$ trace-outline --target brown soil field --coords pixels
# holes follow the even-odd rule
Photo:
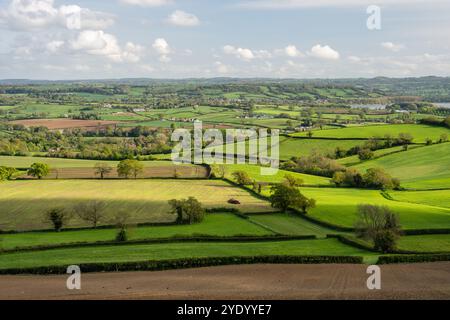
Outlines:
[[[67,276],[31,276],[26,275],[16,276],[0,276],[0,299],[186,299],[190,300],[213,299],[417,299],[450,299],[450,262],[386,265],[381,265],[381,290],[369,290],[366,286],[367,274],[365,265],[328,264],[320,265],[249,265],[212,267],[192,269],[151,272],[100,273],[82,274],[81,281],[81,290],[66,290]]]
[[[61,119],[30,119],[28,120],[22,120],[12,121],[11,123],[17,124],[21,124],[27,127],[31,127],[42,126],[46,127],[51,130],[62,129],[75,128],[79,128],[94,129],[100,127],[104,127],[109,125],[113,125],[119,123],[116,121],[88,120]]]
[[[143,173],[136,178],[174,178],[176,172],[179,178],[207,178],[208,174],[208,170],[204,167],[200,166],[159,166],[145,167]],[[52,169],[49,175],[43,179],[90,179],[99,178],[99,176],[95,174],[95,168],[82,168],[76,167],[74,168],[64,168]],[[119,178],[115,167],[112,172],[105,177],[105,179],[115,179]],[[23,178],[30,179],[36,179],[30,176],[23,176]]]

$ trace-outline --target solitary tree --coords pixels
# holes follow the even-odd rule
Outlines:
[[[27,173],[31,176],[36,177],[39,179],[41,179],[49,174],[50,170],[49,166],[47,164],[41,163],[33,163],[29,169]]]
[[[100,176],[101,179],[104,179],[105,176],[109,174],[110,174],[113,169],[112,167],[105,163],[97,163],[94,168],[95,170],[95,174]]]
[[[120,177],[124,177],[128,179],[131,175],[132,176],[136,179],[138,175],[142,173],[144,167],[142,163],[136,160],[126,159],[128,160],[123,160],[118,164],[117,169],[118,174]]]
[[[396,243],[401,234],[401,229],[398,218],[388,207],[372,205],[360,205],[358,208],[358,219],[356,223],[356,230],[357,236],[373,242],[375,249],[385,253],[394,251],[396,247]]]
[[[179,200],[173,199],[168,201],[168,202],[172,209],[172,213],[176,214],[177,216],[176,222],[179,224],[191,224],[195,223],[200,222],[204,219],[205,211],[200,203],[197,199],[193,197],[189,197],[188,199],[183,199]]]
[[[116,226],[118,230],[116,236],[116,241],[121,242],[127,241],[128,239],[128,230],[130,217],[131,217],[129,213],[124,211],[120,211],[113,217],[113,222]]]
[[[73,210],[81,219],[91,224],[92,224],[93,228],[96,228],[99,222],[100,222],[104,219],[104,215],[105,203],[97,200],[86,202],[82,202],[76,205]]]
[[[252,180],[246,171],[236,171],[232,173],[232,175],[237,184],[242,185],[248,185],[252,184]]]
[[[45,215],[45,220],[53,225],[53,227],[58,233],[71,218],[71,216],[65,209],[61,208],[54,208],[49,210],[48,210]]]
[[[15,168],[8,167],[2,166],[0,166],[0,181],[3,180],[10,180],[17,171]]]

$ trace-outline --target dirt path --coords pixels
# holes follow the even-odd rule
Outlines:
[[[96,273],[82,275],[82,290],[69,291],[65,288],[67,276],[0,276],[0,299],[376,299],[450,299],[450,262],[434,263],[391,265],[381,265],[382,277],[382,289],[378,291],[369,291],[366,287],[366,266],[362,265],[253,265],[210,267],[206,268],[152,272]]]

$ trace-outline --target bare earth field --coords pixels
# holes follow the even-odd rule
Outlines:
[[[194,300],[201,299],[450,299],[450,262],[381,265],[382,290],[368,290],[366,286],[367,274],[365,265],[347,265],[343,264],[329,265],[249,265],[210,267],[205,268],[151,272],[95,273],[82,275],[81,290],[70,291],[66,289],[66,276],[0,276],[0,299],[190,299]]]
[[[51,130],[59,129],[76,128],[90,128],[92,129],[109,125],[113,125],[119,122],[115,121],[90,120],[60,119],[31,119],[27,120],[22,120],[12,121],[11,123],[24,125],[26,127],[33,127],[42,126],[46,127]]]

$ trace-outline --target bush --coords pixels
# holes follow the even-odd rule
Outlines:
[[[247,185],[251,185],[253,182],[247,172],[243,171],[236,171],[232,173],[232,176],[236,182],[238,184],[242,186]]]
[[[27,173],[27,174],[31,176],[36,177],[39,179],[41,179],[49,174],[50,170],[49,166],[47,164],[41,163],[33,163]]]
[[[315,207],[316,203],[314,199],[310,199],[306,197],[301,193],[297,187],[292,187],[283,183],[272,186],[272,193],[269,198],[269,200],[273,208],[278,208],[285,212],[291,207],[300,208],[305,215],[308,209]]]
[[[200,222],[204,220],[205,211],[201,204],[195,197],[190,197],[187,199],[178,200],[174,199],[168,201],[168,202],[172,209],[173,213],[177,214],[177,218],[176,220],[178,224],[191,224]]]
[[[53,208],[46,212],[46,220],[52,224],[55,231],[59,232],[68,221],[71,217],[63,208]]]
[[[120,228],[118,232],[115,239],[118,242],[126,242],[128,239],[128,234],[126,229],[124,228]]]

